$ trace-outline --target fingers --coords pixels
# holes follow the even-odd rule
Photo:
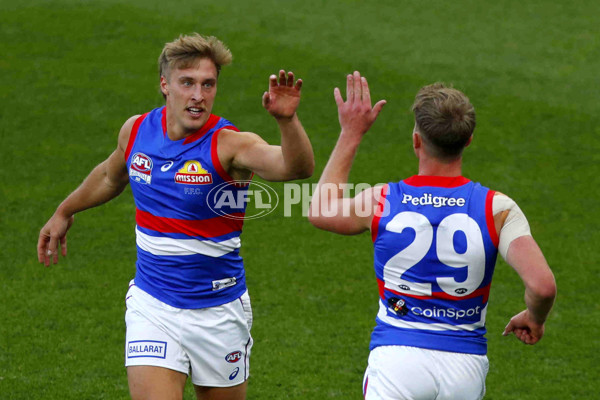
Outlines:
[[[269,86],[270,88],[277,87],[278,85],[277,81],[277,77],[274,73],[273,75],[270,75],[269,80]]]
[[[361,90],[362,94],[362,98],[364,102],[369,104],[370,106],[371,102],[370,93],[367,81],[365,77],[361,77],[360,80]]]
[[[381,111],[387,102],[386,100],[379,100],[381,101],[377,102],[373,108],[373,112],[372,110],[373,116],[375,118],[377,118],[378,115]],[[369,102],[370,104],[370,101]]]
[[[303,81],[300,79],[299,78],[296,82],[295,87],[296,90],[300,91],[302,86]]]
[[[37,246],[38,260],[40,263],[44,263],[46,259],[47,246],[48,240],[46,236],[41,233],[40,234]]]
[[[357,71],[356,70],[353,74],[353,85],[354,97],[354,101],[359,102],[362,100],[362,94],[361,77],[359,72]]]
[[[346,98],[348,102],[353,102],[354,98],[354,93],[353,76],[351,75],[347,75],[346,97]]]
[[[334,87],[334,98],[338,107],[341,107],[344,103],[344,101],[341,94],[340,89],[336,87],[335,89]]]
[[[504,330],[502,335],[504,336],[508,336],[514,329],[514,325],[512,319],[511,320],[506,326]]]
[[[47,260],[46,266],[48,266],[50,261],[54,264],[58,263],[58,241],[55,236],[54,238],[51,235],[46,254],[47,254]]]
[[[262,97],[262,104],[264,108],[267,108],[269,104],[270,100],[270,96],[268,92],[264,92],[263,96]],[[273,76],[274,78],[274,75]]]
[[[61,251],[62,256],[65,257],[67,254],[67,239],[66,235],[60,239]]]

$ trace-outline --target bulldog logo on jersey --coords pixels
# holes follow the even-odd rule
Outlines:
[[[151,183],[153,163],[151,158],[146,155],[142,153],[136,153],[132,156],[129,172],[130,177],[136,182],[147,184]]]
[[[212,178],[212,174],[208,173],[201,165],[198,161],[192,160],[185,162],[184,166],[175,174],[175,183],[197,185],[210,184],[213,182]]]

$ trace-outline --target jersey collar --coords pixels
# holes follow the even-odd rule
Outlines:
[[[209,118],[205,124],[198,130],[189,136],[184,139],[183,145],[191,143],[199,139],[207,132],[215,126],[221,118],[213,114],[210,114]],[[162,114],[161,119],[162,128],[163,132],[163,136],[167,135],[166,110],[166,106],[164,106],[161,113]]]
[[[419,175],[415,175],[404,180],[404,184],[405,183],[411,186],[420,187],[426,186],[441,187],[449,188],[458,187],[470,182],[470,180],[462,176],[453,177],[433,176]]]

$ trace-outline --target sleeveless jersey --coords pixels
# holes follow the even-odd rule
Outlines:
[[[440,177],[414,176],[398,183],[390,183],[384,187],[381,200],[372,224],[372,236],[374,244],[374,264],[380,297],[376,326],[372,335],[370,349],[384,345],[401,345],[445,351],[475,354],[487,354],[485,321],[489,292],[496,260],[498,239],[492,215],[492,201],[494,192],[463,177]]]
[[[235,201],[243,198],[248,187],[236,185],[220,164],[217,154],[217,136],[222,128],[238,131],[227,119],[212,115],[201,129],[184,139],[176,141],[168,139],[166,124],[166,108],[163,106],[141,116],[135,121],[125,154],[130,181],[136,207],[136,233],[137,255],[135,283],[139,288],[165,303],[178,308],[194,309],[211,307],[227,303],[241,296],[246,290],[245,275],[242,258],[239,253],[241,234],[246,201]]]

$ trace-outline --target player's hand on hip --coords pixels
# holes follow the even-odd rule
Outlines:
[[[378,115],[386,103],[386,100],[380,100],[372,107],[369,87],[366,78],[361,76],[359,72],[355,71],[352,75],[347,75],[346,100],[345,102],[338,87],[334,88],[334,96],[338,109],[339,120],[343,134],[349,134],[362,136],[366,133],[375,121]]]
[[[505,329],[502,336],[507,336],[512,332],[521,341],[526,344],[532,345],[538,342],[542,337],[544,333],[544,324],[535,322],[531,317],[528,310],[525,310],[520,313],[512,317]]]
[[[280,69],[279,76],[271,75],[269,79],[269,90],[264,93],[262,100],[263,107],[276,119],[290,119],[294,116],[299,105],[301,93],[302,81],[300,78],[294,82],[295,78],[293,72],[287,72]]]
[[[58,246],[60,242],[61,253],[63,257],[67,255],[67,239],[66,235],[73,222],[74,218],[73,216],[65,217],[55,213],[52,217],[40,231],[37,248],[38,256],[38,261],[46,266],[58,263]]]

